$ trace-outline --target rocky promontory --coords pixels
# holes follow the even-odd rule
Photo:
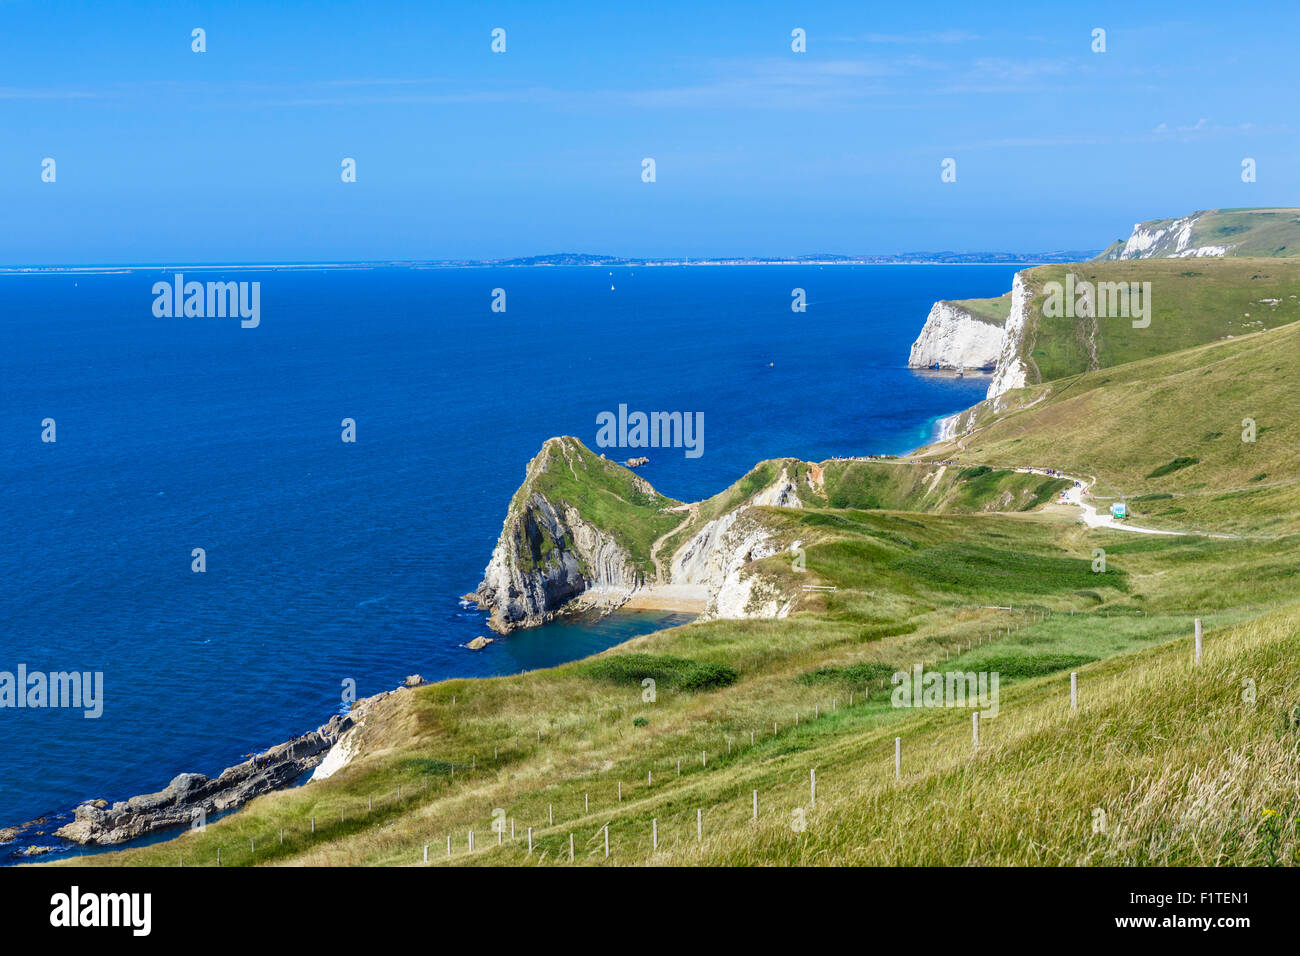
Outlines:
[[[665,516],[666,509],[676,504],[624,467],[592,453],[576,437],[549,438],[526,468],[525,480],[512,499],[497,544],[474,596],[479,608],[490,612],[489,626],[500,633],[548,622],[582,596],[605,605],[622,603],[654,573],[644,549],[645,536],[635,532],[644,527],[672,527],[673,519]],[[618,512],[617,523],[593,517]]]
[[[323,760],[328,750],[353,724],[352,716],[336,716],[318,729],[276,746],[224,771],[215,780],[199,773],[180,773],[161,791],[110,804],[101,799],[82,804],[75,809],[73,821],[55,831],[57,835],[73,842],[89,845],[118,844],[161,830],[190,825],[195,820],[237,807],[256,796],[291,784]]]
[[[406,692],[425,683],[420,675],[411,675],[399,688],[354,701],[347,715],[336,715],[317,729],[270,748],[222,771],[215,779],[199,773],[180,773],[162,790],[110,804],[102,799],[89,801],[74,808],[74,820],[55,831],[56,836],[84,845],[116,845],[164,829],[190,826],[194,822],[240,806],[259,795],[290,786],[315,768],[314,780],[330,774],[344,766],[352,756],[349,746],[375,704],[391,695]]]

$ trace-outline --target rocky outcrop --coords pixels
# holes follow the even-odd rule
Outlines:
[[[606,597],[629,596],[642,580],[628,553],[612,536],[589,522],[573,507],[558,506],[538,492],[528,496],[519,510],[510,514],[475,595],[480,608],[490,611],[489,626],[501,633],[545,623],[563,611],[572,600],[592,589]]]
[[[913,368],[970,369],[991,370],[995,367],[1003,346],[1004,328],[950,302],[940,301],[934,304],[918,337],[911,348],[907,366]]]
[[[191,825],[196,818],[207,817],[239,806],[256,796],[291,784],[322,761],[335,742],[353,726],[353,716],[336,716],[318,729],[271,748],[238,765],[226,769],[215,779],[196,773],[180,773],[161,791],[135,797],[109,805],[103,799],[85,803],[75,808],[73,821],[57,830],[56,835],[77,843],[89,845],[110,845],[124,842],[161,830]]]
[[[549,438],[526,470],[525,482],[511,503],[500,537],[474,596],[479,608],[490,612],[489,626],[500,633],[542,624],[577,606],[574,600],[583,597],[594,603],[617,606],[645,582],[640,565],[616,537],[614,530],[597,527],[579,508],[553,492],[552,469],[562,469],[580,484],[601,484],[604,492],[611,483],[624,494],[629,510],[654,513],[673,502],[658,494],[646,481],[617,465],[594,455],[574,438]]]
[[[686,514],[678,530],[694,526],[697,506],[688,507],[661,496],[642,479],[586,450],[575,438],[550,439],[529,466],[523,487],[517,492],[475,598],[480,608],[491,610],[489,625],[500,633],[541,624],[576,608],[620,606],[647,583],[642,567],[652,566],[649,584],[704,595],[704,617],[776,617],[788,614],[795,600],[762,578],[752,564],[781,550],[758,508],[803,508],[802,494],[824,495],[824,471],[817,466],[784,461],[777,478],[723,514],[699,526],[662,566],[655,556],[662,543],[674,533],[671,527],[657,538],[645,560],[639,561],[620,543],[617,512],[601,511],[610,527],[598,527],[568,500],[588,500],[587,483],[598,493],[608,493],[611,480],[616,494],[635,500],[624,513],[628,520],[662,519],[669,512]],[[556,468],[579,483],[548,480]]]

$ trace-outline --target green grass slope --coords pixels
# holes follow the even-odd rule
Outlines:
[[[998,326],[1004,326],[1009,316],[1011,307],[1011,295],[1009,291],[1002,296],[994,298],[955,300],[945,300],[950,304],[971,314],[976,318],[986,323]]]
[[[1255,827],[1259,808],[1278,809],[1287,828],[1296,822],[1296,731],[1283,720],[1295,690],[1290,644],[1298,614],[1259,619],[1265,604],[1297,601],[1293,543],[1097,533],[1039,514],[948,515],[812,508],[770,510],[808,540],[806,581],[837,589],[814,593],[789,620],[703,622],[644,636],[588,661],[492,680],[454,680],[390,696],[362,730],[356,759],[331,779],[258,798],[239,812],[168,842],[87,858],[97,865],[216,865],[281,864],[422,864],[427,843],[430,864],[567,864],[570,833],[579,863],[952,863],[1267,862],[1269,836]],[[890,706],[886,675],[925,661],[931,669],[1002,673],[1000,715],[985,722],[979,755],[970,754],[970,713],[953,709],[908,710]],[[1186,666],[1193,615],[1208,626],[1206,663],[1194,674]],[[1064,703],[1069,670],[1080,670],[1084,707],[1072,723]],[[1231,707],[1247,675],[1255,681],[1259,703],[1253,711]],[[1114,840],[1096,840],[1089,823],[1097,806],[1108,812]],[[892,780],[893,737],[904,739],[904,777]],[[1229,797],[1224,806],[1202,806],[1207,786]],[[809,772],[818,771],[818,806],[808,806]],[[1275,839],[1274,850],[1290,861],[1295,841]],[[703,812],[705,841],[695,842],[696,810]],[[759,823],[751,822],[753,789],[760,793]],[[1095,571],[1097,546],[1107,549],[1107,566]],[[659,681],[653,700],[645,695],[644,677]],[[650,849],[651,820],[659,828],[659,851]],[[775,556],[771,573],[796,574]],[[604,826],[609,825],[611,856],[604,857]]]
[[[1104,507],[1106,498],[1126,499],[1143,522],[1165,527],[1235,533],[1290,534],[1300,529],[1300,390],[1294,377],[1300,360],[1300,323],[1022,389],[976,408],[973,431],[954,442],[929,449],[930,455],[997,464],[1049,464],[1073,474],[1098,476],[1097,495]]]
[[[1243,259],[1211,260],[1154,259],[1034,267],[1023,274],[1032,293],[1021,356],[1031,370],[1031,381],[1048,381],[1087,371],[1117,365],[1294,322],[1300,319],[1300,261]],[[1047,282],[1065,283],[1067,273],[1074,273],[1076,281],[1150,283],[1150,326],[1134,329],[1132,317],[1045,316]]]

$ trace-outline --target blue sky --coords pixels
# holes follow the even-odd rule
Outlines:
[[[1293,46],[1300,20],[1296,4],[1178,4],[906,3],[500,3],[26,3],[0,2],[0,263],[255,262],[494,257],[573,251],[645,256],[1099,249],[1138,220],[1219,207],[1300,203]],[[340,182],[342,158],[357,159],[357,183]],[[1242,158],[1257,159],[1258,182],[1241,183]],[[192,28],[207,30],[207,53],[190,52]],[[506,29],[507,53],[491,53],[491,29]],[[957,160],[957,182],[940,182],[940,162]],[[43,158],[56,159],[57,182],[40,182]],[[656,159],[657,182],[641,182],[642,158]],[[1095,27],[1107,30],[1104,55],[1089,49]],[[807,53],[790,51],[795,27],[807,32]]]

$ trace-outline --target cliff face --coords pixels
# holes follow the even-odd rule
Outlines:
[[[996,361],[996,369],[986,395],[986,399],[994,399],[1012,389],[1024,387],[1028,383],[1029,371],[1022,357],[1025,337],[1028,329],[1031,292],[1022,272],[1016,274],[1013,280],[1010,314],[1006,324],[999,354]]]
[[[1114,244],[1104,252],[1100,258],[1108,260],[1124,260],[1150,258],[1183,258],[1222,257],[1228,255],[1233,246],[1228,244],[1198,244],[1194,232],[1205,213],[1195,213],[1189,216],[1176,219],[1154,220],[1135,224],[1131,235],[1126,242]]]
[[[480,607],[491,611],[490,626],[499,633],[548,622],[570,601],[591,589],[611,600],[625,599],[641,582],[640,572],[633,566],[629,553],[608,534],[584,519],[576,507],[557,505],[538,492],[528,495],[522,507],[510,515],[475,595]]]
[[[1004,336],[1004,329],[950,302],[941,301],[934,304],[919,336],[912,346],[907,365],[913,368],[970,369],[993,369],[1001,352]]]
[[[794,597],[784,593],[750,566],[753,562],[772,556],[780,551],[771,534],[746,505],[709,522],[674,555],[672,565],[672,583],[699,586],[707,589],[708,599],[701,620],[786,617],[794,604]]]
[[[593,454],[575,438],[549,438],[527,468],[525,480],[512,501],[490,561],[474,596],[480,608],[490,611],[489,626],[501,633],[548,622],[580,596],[597,603],[618,604],[626,600],[645,580],[645,556],[634,554],[627,528],[601,528],[590,513],[609,510],[611,501],[624,505],[618,516],[629,526],[658,525],[671,527],[675,520],[663,512],[673,503],[625,468]]]
[[[734,509],[706,523],[676,551],[671,562],[671,580],[672,584],[704,587],[709,597],[701,619],[784,618],[795,604],[795,595],[785,593],[752,566],[753,562],[775,555],[784,550],[771,530],[764,525],[758,507],[803,508],[798,485],[784,468],[777,480]],[[810,476],[810,490],[817,490]]]

